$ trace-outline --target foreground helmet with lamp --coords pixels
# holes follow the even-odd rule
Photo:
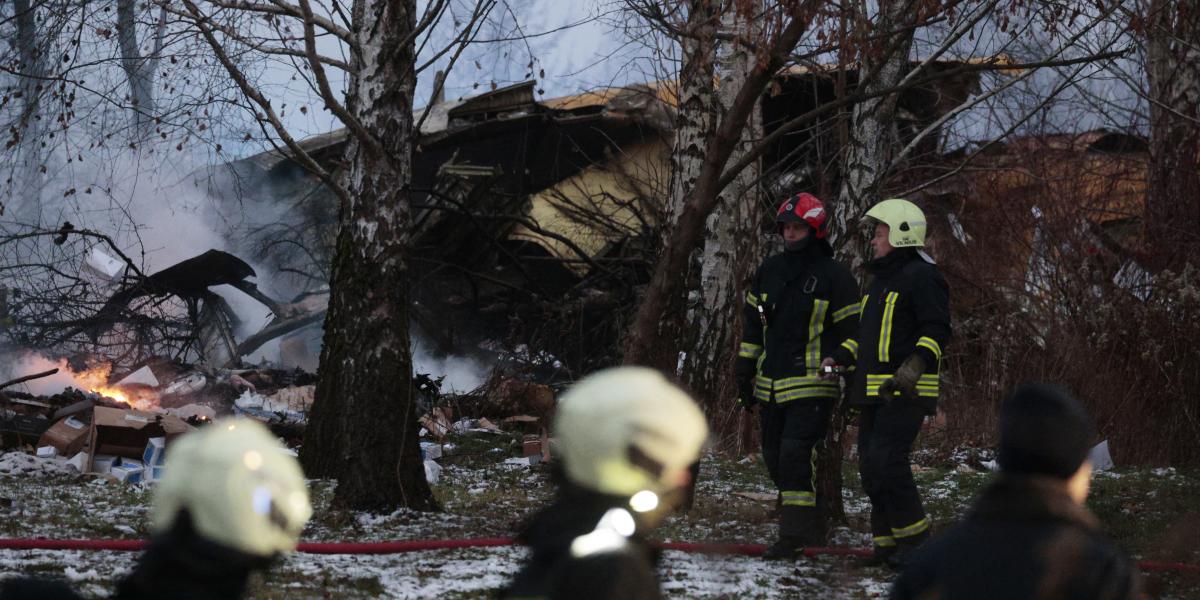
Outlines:
[[[642,491],[664,492],[677,487],[679,478],[696,459],[707,434],[707,426],[703,414],[688,395],[654,370],[637,367],[622,367],[599,372],[581,381],[562,398],[557,413],[555,425],[567,477],[577,485],[606,494],[632,496]]]
[[[249,555],[267,557],[293,550],[312,511],[303,474],[297,461],[263,425],[247,419],[230,419],[220,421],[181,438],[170,447],[162,479],[155,493],[153,521],[155,531],[161,533],[170,530],[184,511],[190,516],[192,526],[200,537]]]
[[[879,202],[866,212],[866,217],[887,225],[889,229],[889,242],[894,248],[913,247],[923,247],[925,243],[927,224],[925,214],[916,204],[904,199],[893,198]]]
[[[528,520],[517,538],[530,548],[530,558],[500,597],[509,598],[585,598],[609,600],[662,597],[655,566],[655,555],[644,535],[674,508],[687,486],[690,466],[696,461],[708,430],[702,413],[689,396],[656,371],[640,367],[619,367],[598,372],[580,381],[561,398],[554,423],[560,467],[555,501]]]

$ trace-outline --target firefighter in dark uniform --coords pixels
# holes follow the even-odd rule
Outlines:
[[[952,598],[1005,599],[1083,598],[1120,600],[1140,598],[1138,571],[1126,555],[1102,535],[1097,519],[1084,507],[1092,472],[1088,454],[1096,433],[1091,420],[1081,405],[1060,386],[1030,382],[1015,389],[1001,405],[998,460],[1001,472],[982,493],[963,522],[936,537],[918,551],[895,584],[891,595],[895,600]]]
[[[854,333],[860,308],[857,284],[847,267],[834,260],[826,235],[827,214],[820,199],[803,192],[781,204],[775,220],[785,241],[785,251],[766,260],[759,268],[747,294],[743,338],[735,367],[739,388],[739,404],[745,407],[760,405],[763,457],[771,478],[779,491],[779,538],[763,555],[769,559],[795,558],[805,546],[821,545],[825,540],[824,520],[818,512],[815,490],[815,449],[825,436],[831,408],[841,393],[838,382],[820,377],[820,362]]]
[[[865,214],[876,224],[871,245],[874,258],[867,265],[872,278],[864,297],[856,336],[845,341],[822,365],[854,367],[850,388],[850,404],[860,408],[858,447],[862,485],[872,504],[871,523],[875,556],[866,564],[888,564],[897,569],[929,535],[930,524],[912,476],[909,456],[924,417],[935,414],[939,389],[939,362],[951,334],[948,286],[932,259],[923,250],[927,220],[919,207],[904,199],[888,199],[877,204]]]
[[[562,464],[556,474],[560,490],[555,501],[532,518],[517,539],[530,547],[530,559],[501,597],[514,599],[618,600],[654,600],[662,597],[656,570],[657,556],[643,536],[684,501],[690,477],[690,465],[696,462],[708,430],[703,414],[691,398],[656,371],[641,367],[620,367],[593,374],[576,384],[559,402],[554,427]]]

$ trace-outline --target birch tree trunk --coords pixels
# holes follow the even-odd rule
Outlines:
[[[716,207],[705,223],[703,248],[694,256],[694,271],[699,276],[692,279],[689,293],[688,324],[689,343],[684,348],[686,354],[681,375],[683,380],[707,409],[710,420],[726,420],[737,415],[733,402],[736,392],[732,368],[742,330],[741,315],[747,280],[760,258],[758,164],[746,168],[721,194]],[[721,31],[734,39],[716,46],[716,111],[723,115],[733,103],[738,87],[753,67],[756,57],[745,44],[757,38],[754,24],[739,16],[735,10],[726,10],[721,16]],[[761,137],[761,114],[757,106],[748,119],[739,144],[729,158],[736,161]],[[701,167],[701,161],[692,160],[678,167],[693,182]],[[682,196],[682,186],[672,191]]]
[[[708,142],[720,117],[721,110],[715,84],[716,35],[720,6],[711,0],[692,0],[687,3],[687,33],[679,39],[682,57],[677,89],[678,103],[674,131],[675,138],[670,158],[670,185],[662,222],[661,235],[665,246],[674,235],[697,179],[703,169]],[[665,311],[656,326],[655,336],[659,341],[641,361],[668,373],[674,373],[687,382],[685,364],[681,357],[695,337],[694,316],[685,300],[699,282],[695,255],[679,276],[689,284],[678,289],[670,300],[671,309]]]
[[[866,210],[880,199],[879,193],[892,160],[898,139],[894,120],[898,93],[877,97],[855,104],[842,169],[842,183],[837,200],[833,206],[830,228],[831,241],[838,250],[838,257],[860,275],[868,258],[868,240],[859,222]],[[860,72],[861,90],[870,93],[897,87],[907,71],[916,14],[912,0],[885,0],[880,2],[880,12],[873,33],[886,42],[884,47],[865,49]],[[847,424],[843,410],[834,410],[824,445],[819,453],[818,476],[818,502],[829,519],[840,522],[845,520],[842,492],[843,447]],[[860,32],[865,39],[872,32]]]
[[[807,28],[809,21],[796,16],[803,11],[793,8],[773,39],[763,42],[759,60],[731,94],[734,99],[716,124],[712,126],[713,133],[704,141],[703,152],[696,155],[702,166],[673,214],[677,216],[674,226],[665,229],[662,248],[624,344],[624,363],[651,366],[667,372],[675,372],[678,359],[678,325],[687,308],[688,273],[694,252],[703,242],[706,224],[719,199],[721,180],[731,154],[741,146],[743,129],[758,105],[758,99]]]
[[[129,84],[130,98],[134,112],[135,133],[134,138],[140,142],[148,139],[152,133],[154,114],[156,107],[154,95],[154,64],[153,57],[143,57],[138,43],[136,15],[136,0],[117,0],[117,34],[121,57],[121,64]]]
[[[1146,68],[1150,91],[1150,178],[1144,222],[1153,261],[1158,267],[1170,266],[1184,260],[1195,260],[1195,250],[1200,243],[1200,127],[1200,8],[1195,3],[1178,0],[1151,0],[1150,7]]]
[[[355,0],[351,14],[356,53],[347,98],[347,109],[378,142],[377,148],[353,136],[347,151],[344,181],[350,200],[340,207],[340,227],[331,274],[331,297],[325,325],[316,396],[301,457],[308,476],[338,477],[335,505],[360,510],[385,511],[400,507],[434,511],[438,507],[426,481],[418,445],[409,332],[409,285],[407,249],[411,233],[408,188],[411,170],[415,49],[410,35],[415,26],[416,0]]]
[[[29,0],[15,0],[13,4],[15,27],[15,46],[18,50],[20,63],[19,86],[22,102],[18,124],[19,145],[14,173],[14,185],[6,187],[15,196],[9,200],[13,219],[37,225],[41,224],[42,165],[45,155],[41,148],[44,131],[40,105],[46,70],[45,51],[38,32],[37,9]]]

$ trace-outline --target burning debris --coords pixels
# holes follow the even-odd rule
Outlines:
[[[160,474],[162,460],[174,438],[221,415],[242,414],[263,421],[285,439],[297,442],[302,438],[306,414],[311,405],[315,376],[304,372],[263,369],[232,371],[190,366],[158,358],[117,374],[111,363],[89,358],[54,361],[26,359],[25,364],[52,364],[56,367],[20,377],[0,386],[0,448],[20,450],[42,460],[51,460],[73,468],[74,472],[100,474],[123,482],[154,481]],[[41,395],[15,389],[18,384],[47,391],[57,384],[62,391]],[[246,410],[238,406],[238,398],[262,398],[256,409]]]

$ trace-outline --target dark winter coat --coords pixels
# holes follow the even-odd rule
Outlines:
[[[517,539],[530,547],[531,557],[500,597],[512,600],[546,599],[551,600],[657,600],[662,597],[656,571],[657,555],[640,535],[629,536],[621,546],[582,555],[572,554],[572,543],[579,537],[594,531],[604,514],[613,508],[628,508],[627,498],[602,495],[571,488],[564,491],[555,503],[534,516]]]
[[[201,537],[192,526],[186,510],[177,517],[171,529],[155,537],[132,571],[118,583],[113,598],[117,600],[145,600],[163,598],[183,600],[231,600],[244,597],[250,575],[256,571],[267,570],[273,559],[249,555]]]
[[[935,413],[940,384],[939,363],[951,333],[948,286],[937,267],[914,248],[899,248],[869,265],[873,278],[863,299],[857,333],[834,353],[835,360],[842,365],[855,365],[849,396],[852,404],[878,404],[883,402],[878,388],[914,353],[924,358],[926,369],[916,386],[917,402],[929,414]]]
[[[822,359],[828,356],[855,331],[859,309],[858,286],[848,268],[831,258],[828,244],[821,240],[814,240],[801,250],[784,252],[766,259],[756,273],[746,297],[743,336],[736,369],[740,378],[755,376],[755,397],[758,401],[783,403],[800,398],[836,398],[840,393],[838,382],[820,378],[819,367]]]
[[[972,598],[977,599],[1124,599],[1138,597],[1138,574],[1128,558],[1099,533],[1096,519],[1068,496],[1064,480],[1042,476],[1002,475],[984,491],[965,521],[925,544],[892,588],[892,599]]]

